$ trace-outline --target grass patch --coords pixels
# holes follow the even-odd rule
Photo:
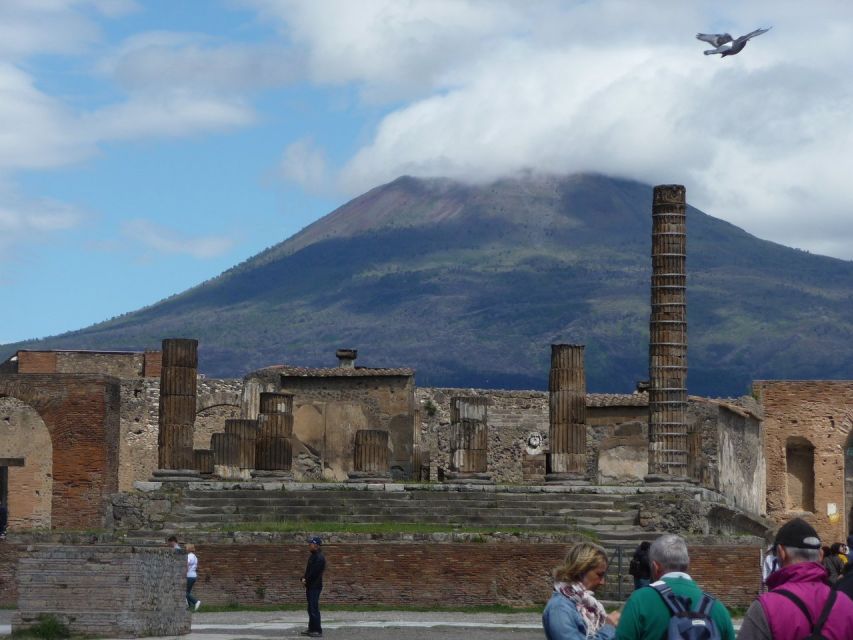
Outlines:
[[[474,534],[494,534],[498,533],[518,536],[528,534],[579,535],[592,540],[599,539],[594,531],[573,527],[568,525],[563,529],[515,529],[490,526],[452,525],[437,523],[408,523],[388,522],[364,523],[293,521],[259,521],[251,522],[232,523],[225,527],[215,527],[207,530],[226,532],[236,531],[241,532],[314,533],[399,534],[467,533]]]
[[[28,628],[13,631],[10,637],[19,640],[25,639],[46,640],[65,640],[73,637],[80,638],[85,636],[72,634],[69,628],[55,616],[48,614],[43,614],[38,616],[38,622]]]
[[[323,603],[322,608],[323,612],[332,611],[365,612],[399,611],[414,612],[445,612],[468,613],[520,613],[541,612],[544,605],[517,607],[512,607],[504,605],[455,606],[443,606],[372,604],[368,605],[328,604]],[[201,612],[220,612],[261,611],[304,611],[306,604],[252,605],[228,604],[226,605],[202,605]]]

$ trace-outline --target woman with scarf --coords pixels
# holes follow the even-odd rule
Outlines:
[[[619,611],[607,614],[603,606],[594,596],[593,591],[604,583],[608,564],[605,549],[595,544],[581,541],[572,546],[567,555],[564,564],[553,570],[554,592],[545,608],[542,618],[544,630],[547,640],[612,640],[615,635],[615,628],[619,618]]]

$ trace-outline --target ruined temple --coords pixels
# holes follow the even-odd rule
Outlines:
[[[473,521],[502,522],[533,537],[538,527],[559,527],[569,536],[590,529],[611,549],[631,548],[637,540],[671,530],[691,535],[740,536],[720,547],[702,543],[718,555],[730,552],[738,565],[760,561],[761,536],[774,524],[798,514],[812,521],[826,541],[842,540],[853,528],[853,381],[755,381],[752,396],[730,400],[688,396],[686,304],[687,279],[686,192],[679,184],[654,189],[649,364],[649,379],[628,393],[587,393],[583,344],[541,345],[551,349],[551,369],[542,373],[548,392],[417,387],[412,368],[356,366],[357,349],[338,349],[328,368],[283,364],[249,372],[241,379],[210,379],[198,373],[195,340],[166,338],[160,351],[124,352],[63,350],[20,351],[0,366],[0,499],[9,507],[10,537],[34,531],[104,529],[139,543],[168,531],[311,516],[338,520],[383,517],[456,526]],[[239,567],[250,557],[264,558],[261,574],[277,566],[270,545],[288,549],[293,540],[275,538],[256,546],[227,545],[214,535],[208,541],[229,576],[228,561]],[[473,558],[510,565],[500,536],[486,546],[443,551],[458,564]],[[356,557],[369,552],[368,539],[340,538],[338,552]],[[232,594],[223,581],[221,600],[253,601],[247,585]],[[396,553],[406,559],[416,541],[405,539]],[[751,597],[751,573],[734,599]],[[514,551],[529,554],[528,538],[520,537]],[[548,533],[555,555],[566,540]],[[368,569],[359,565],[350,578],[356,582]],[[499,579],[515,583],[524,570]]]

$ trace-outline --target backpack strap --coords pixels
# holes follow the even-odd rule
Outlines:
[[[770,592],[772,593],[776,593],[783,596],[795,604],[805,616],[811,629],[814,630],[814,623],[811,614],[803,601],[793,593],[787,590],[781,589],[776,589]],[[827,615],[828,617],[828,610],[826,610]],[[834,598],[832,598],[832,599],[834,603]]]
[[[696,611],[709,618],[711,617],[711,611],[713,607],[716,602],[715,598],[704,592],[703,592],[701,601],[696,609]]]
[[[677,597],[669,586],[662,582],[658,582],[650,585],[660,596],[672,614],[675,614],[687,611],[687,610],[681,600]]]
[[[821,632],[828,618],[837,597],[837,590],[833,588],[831,590],[817,622],[813,628],[813,635],[820,635]]]

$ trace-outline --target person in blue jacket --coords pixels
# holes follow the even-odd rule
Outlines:
[[[568,552],[563,565],[553,570],[554,592],[543,611],[542,622],[547,640],[612,640],[615,635],[615,627],[618,623],[619,615],[618,611],[607,614],[603,606],[595,597],[593,592],[604,583],[608,564],[605,550],[598,545],[587,542],[581,542],[573,545]]]

